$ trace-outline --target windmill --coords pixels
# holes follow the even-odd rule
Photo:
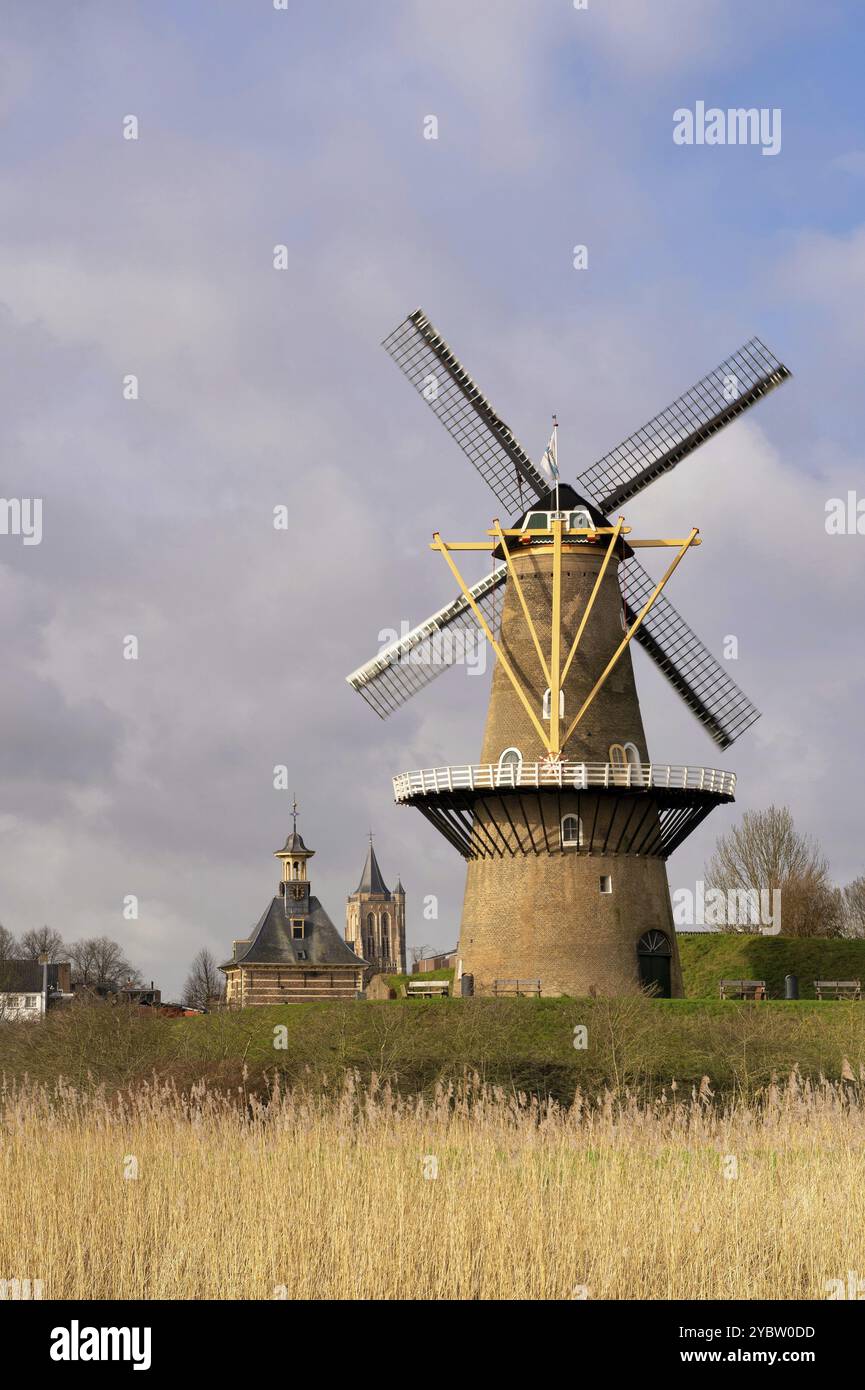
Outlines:
[[[457,660],[468,631],[480,627],[496,656],[480,762],[409,772],[393,778],[396,801],[416,806],[469,862],[457,962],[465,993],[612,994],[640,983],[661,994],[682,993],[664,861],[715,807],[734,799],[735,774],[715,769],[653,763],[649,758],[633,674],[630,643],[639,642],[719,747],[726,750],[760,714],[684,621],[662,591],[683,557],[700,542],[697,528],[676,539],[636,539],[617,510],[785,380],[790,370],[754,337],[668,407],[585,471],[574,488],[543,476],[421,310],[416,310],[385,339],[385,348],[491,488],[511,522],[503,527],[497,518],[482,541],[450,542],[435,533],[433,542],[460,588],[457,597],[346,678],[383,719]],[[455,553],[487,550],[497,563],[492,572],[471,586],[462,578]],[[634,554],[642,547],[672,547],[676,554],[657,583]]]

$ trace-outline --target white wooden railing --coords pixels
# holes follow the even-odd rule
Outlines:
[[[648,764],[641,766],[567,762],[553,763],[525,763],[463,765],[425,769],[403,773],[393,778],[394,795],[397,802],[408,800],[419,794],[448,792],[458,790],[494,790],[500,788],[524,788],[557,787],[580,790],[601,787],[614,789],[619,787],[654,788],[703,791],[733,797],[737,778],[733,772],[701,767]]]

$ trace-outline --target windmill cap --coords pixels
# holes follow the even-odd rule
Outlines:
[[[512,524],[510,529],[515,530],[522,529],[531,514],[537,512],[569,511],[583,509],[588,513],[592,524],[601,527],[610,527],[610,521],[593,503],[576,492],[574,488],[567,484],[560,484],[558,491],[558,502],[555,488],[537,498]],[[628,558],[634,553],[622,537],[623,557]],[[495,558],[503,560],[504,556],[499,546],[492,552]],[[509,539],[509,550],[513,551],[513,538]]]

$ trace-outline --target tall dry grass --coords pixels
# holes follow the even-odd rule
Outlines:
[[[98,1091],[18,1084],[0,1093],[3,1201],[0,1210],[0,1278],[42,1279],[46,1298],[550,1299],[823,1298],[827,1280],[865,1273],[865,1091],[856,1081],[811,1083],[794,1074],[753,1101],[717,1105],[708,1086],[650,1101],[612,1092],[564,1108],[470,1082],[426,1098],[401,1099],[386,1086],[360,1087],[350,1075],[341,1093],[274,1093],[267,1102],[198,1085],[184,1095],[172,1085],[139,1085],[110,1100]]]

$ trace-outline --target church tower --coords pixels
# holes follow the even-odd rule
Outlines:
[[[370,834],[368,851],[358,888],[347,898],[346,919],[346,941],[358,955],[368,963],[371,973],[406,973],[405,906],[405,892],[400,880],[392,893],[386,886],[374,851],[372,834]]]

